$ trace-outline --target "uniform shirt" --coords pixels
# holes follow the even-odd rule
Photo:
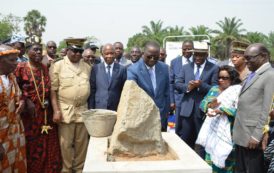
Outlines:
[[[78,64],[72,64],[66,55],[64,59],[56,62],[52,65],[50,70],[51,84],[51,89],[57,92],[58,103],[63,116],[63,123],[78,122],[83,122],[81,115],[82,112],[87,110],[87,101],[90,94],[90,86],[89,82],[91,67],[81,59]]]

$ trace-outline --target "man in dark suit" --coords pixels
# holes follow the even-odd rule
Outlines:
[[[238,107],[233,129],[233,140],[236,145],[235,149],[236,153],[236,162],[235,173],[258,173],[263,172],[264,168],[263,159],[263,151],[261,146],[263,138],[264,131],[264,127],[268,122],[268,118],[272,103],[272,99],[274,92],[274,71],[269,62],[270,53],[264,45],[259,43],[255,43],[248,46],[244,54],[248,69],[251,71],[246,80],[239,96]]]
[[[115,53],[114,48],[112,44],[107,44],[103,47],[102,51],[104,59],[104,62],[97,64],[92,68],[90,80],[91,92],[89,100],[89,108],[93,108],[113,110],[116,111],[120,100],[120,96],[126,79],[126,68],[119,64],[114,62],[115,57]]]
[[[154,42],[148,42],[145,47],[143,59],[141,59],[136,63],[128,68],[128,75],[127,80],[133,80],[152,98],[159,109],[161,118],[162,131],[167,131],[167,120],[169,109],[170,100],[169,91],[169,77],[168,66],[162,62],[158,61],[160,52],[160,47],[158,43]]]
[[[178,92],[179,91],[174,88],[175,78],[179,75],[181,70],[184,64],[185,65],[191,63],[193,60],[192,54],[194,54],[189,50],[193,50],[193,41],[191,41],[187,40],[189,41],[184,41],[182,45],[182,56],[179,56],[174,59],[171,61],[169,77],[170,77],[170,100],[171,102],[170,107],[173,111],[175,109],[176,122],[174,123],[176,124],[175,129],[176,134],[178,134],[178,126],[177,125],[180,118],[179,113],[180,115],[181,106],[181,102],[183,94]]]
[[[194,148],[196,139],[197,137],[203,121],[204,114],[200,111],[199,106],[201,101],[206,94],[213,85],[217,85],[218,77],[218,67],[212,63],[206,60],[208,55],[208,47],[206,43],[204,44],[202,43],[198,45],[194,44],[193,57],[193,62],[189,64],[184,65],[181,70],[179,75],[175,80],[175,87],[179,92],[183,93],[181,105],[180,118],[177,125],[178,129],[177,133],[190,147]],[[203,154],[201,150],[196,150],[202,157]]]

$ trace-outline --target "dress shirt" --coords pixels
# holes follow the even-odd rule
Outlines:
[[[187,58],[183,56],[182,57],[182,65],[188,64]],[[192,56],[189,58],[190,62],[193,62],[193,56]]]
[[[114,66],[114,61],[111,65],[110,63],[110,76],[112,77],[113,68]],[[105,69],[106,73],[108,73],[108,63],[107,65],[104,61]]]

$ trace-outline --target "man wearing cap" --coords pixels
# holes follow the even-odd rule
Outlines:
[[[50,66],[53,61],[54,60],[58,58],[58,55],[56,54],[57,48],[56,43],[53,41],[48,41],[46,45],[46,51],[47,53],[44,57],[43,55],[42,64],[43,64],[47,66],[47,67],[51,67]]]
[[[217,85],[218,77],[218,66],[215,65],[207,60],[208,54],[208,45],[205,43],[198,44],[194,44],[193,57],[193,62],[190,63],[183,66],[179,74],[175,79],[175,88],[179,93],[183,93],[181,104],[181,109],[178,121],[176,125],[178,129],[177,133],[193,150],[195,146],[195,142],[203,122],[204,114],[200,111],[199,106],[201,101],[206,94],[213,85]],[[198,147],[195,150],[201,157],[205,156],[203,150]]]
[[[112,110],[116,111],[119,103],[121,94],[126,78],[127,72],[125,67],[117,63],[114,63],[115,55],[114,48],[112,44],[106,44],[103,48],[103,52],[104,62],[93,66],[91,73],[90,82],[91,92],[89,100],[89,108],[96,109],[105,109]]]
[[[90,49],[85,49],[82,55],[83,56],[83,60],[88,64],[91,65],[98,64],[100,63],[100,59],[97,57],[96,56],[92,50]]]
[[[18,35],[13,35],[11,38],[10,42],[9,43],[12,47],[18,50],[19,50],[18,58],[17,61],[20,62],[24,62],[28,61],[28,57],[27,59],[24,55],[26,50],[25,45],[25,37]]]
[[[69,38],[65,40],[67,44],[67,55],[61,60],[57,61],[52,65],[50,70],[51,84],[51,98],[54,114],[53,120],[59,123],[59,138],[63,162],[62,172],[74,172],[78,173],[82,172],[86,155],[88,140],[88,135],[87,130],[83,122],[81,115],[82,112],[87,110],[87,101],[90,94],[90,89],[89,80],[91,67],[81,59],[82,57],[83,50],[82,46],[85,39]]]
[[[124,50],[123,44],[120,42],[115,42],[113,45],[115,50],[115,54],[116,56],[115,61],[120,64],[127,67],[131,64],[131,61],[126,58],[123,56]]]
[[[169,75],[170,79],[170,100],[171,102],[170,107],[173,111],[175,108],[176,122],[178,121],[178,120],[181,108],[181,100],[183,96],[183,94],[178,92],[179,91],[174,88],[175,79],[179,74],[184,64],[185,65],[191,63],[193,60],[192,54],[194,53],[189,50],[193,50],[193,41],[189,40],[187,40],[182,43],[182,56],[179,56],[173,59],[170,64],[170,71]],[[180,126],[175,125],[175,131],[177,135],[178,133],[178,127]]]
[[[235,41],[233,43],[232,41],[231,52],[231,61],[234,66],[236,70],[239,74],[242,81],[245,81],[247,77],[250,72],[247,67],[246,61],[244,57],[244,53],[246,49],[248,46],[248,44],[243,42]]]
[[[104,62],[100,59],[101,58],[97,56],[96,53],[97,49],[99,49],[98,46],[96,46],[94,42],[87,42],[89,43],[85,44],[84,49],[87,50],[91,50],[93,54],[94,59],[95,57],[94,62],[97,64],[101,62]]]
[[[13,172],[23,173],[27,172],[26,158],[25,139],[24,129],[20,115],[24,107],[24,101],[20,99],[20,90],[17,84],[16,79],[13,73],[17,65],[17,55],[19,51],[9,46],[4,45],[0,45],[0,172],[8,172],[15,173]]]

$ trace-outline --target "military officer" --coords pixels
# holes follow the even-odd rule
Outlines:
[[[53,121],[59,123],[59,138],[61,149],[63,165],[62,172],[74,172],[78,173],[82,172],[86,155],[88,143],[88,133],[81,116],[82,112],[87,110],[87,101],[90,94],[90,89],[89,80],[91,68],[88,64],[83,61],[82,57],[83,49],[82,47],[85,39],[68,38],[70,39],[65,39],[67,46],[67,55],[62,59],[56,60],[50,69],[51,85],[51,100],[54,112]]]

